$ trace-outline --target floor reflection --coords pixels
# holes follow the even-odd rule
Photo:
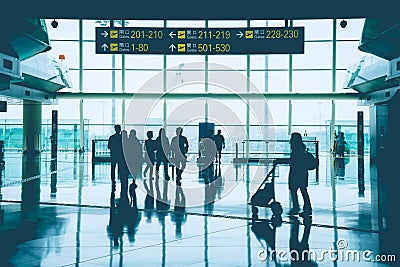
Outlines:
[[[137,231],[141,218],[141,212],[139,212],[137,207],[135,203],[130,202],[128,196],[127,192],[121,192],[120,198],[115,199],[115,190],[112,190],[110,198],[110,210],[109,223],[107,227],[107,230],[109,234],[110,240],[112,240],[114,247],[122,246],[123,234],[126,232],[130,243],[134,243],[135,239],[135,235]]]
[[[302,237],[299,240],[299,236],[300,220],[296,217],[292,217],[290,221],[291,222],[290,231],[290,238],[289,245],[291,262],[291,266],[319,266],[313,259],[314,255],[313,250],[310,250],[309,240],[310,238],[311,227],[312,221],[311,217],[304,218],[303,221],[304,228]]]
[[[176,238],[181,238],[182,236],[182,225],[186,222],[187,218],[187,215],[185,211],[186,205],[186,197],[181,186],[177,186],[175,190],[175,197],[174,212],[171,213],[171,220],[175,225],[175,234]]]
[[[7,224],[0,227],[0,266],[27,266],[26,262],[35,262],[39,267],[43,259],[47,258],[53,253],[57,251],[62,242],[59,237],[66,234],[66,229],[69,219],[59,216],[59,212],[58,207],[53,206],[42,208],[37,207],[35,217],[31,216],[33,210],[29,210],[29,216],[26,216],[25,210],[18,211],[16,208],[16,214],[9,214],[5,220]],[[28,243],[31,245],[24,245]]]
[[[50,160],[43,157],[25,157],[16,162],[17,169],[11,178],[8,172],[6,187],[0,188],[0,194],[3,198],[0,208],[5,211],[4,222],[0,222],[0,266],[130,266],[136,263],[145,266],[187,266],[191,265],[218,266],[268,266],[265,261],[260,261],[257,253],[260,249],[296,251],[300,254],[304,251],[327,249],[340,239],[347,239],[351,248],[359,250],[370,249],[379,254],[379,237],[373,212],[376,208],[369,185],[370,181],[367,176],[364,198],[358,197],[358,183],[353,158],[346,164],[346,158],[336,159],[326,158],[326,163],[333,168],[319,174],[321,183],[309,185],[314,208],[313,222],[286,216],[290,201],[287,186],[287,176],[282,167],[276,185],[276,194],[284,209],[281,219],[274,218],[270,209],[259,209],[260,220],[251,222],[251,207],[247,204],[257,185],[253,178],[264,179],[265,172],[250,164],[237,166],[229,173],[226,165],[212,165],[204,170],[184,173],[183,186],[176,186],[174,182],[161,179],[137,180],[138,188],[123,187],[118,183],[114,191],[110,189],[109,166],[97,166],[96,179],[92,180],[91,168],[84,156],[59,159],[55,180],[52,176]],[[293,260],[285,263],[275,259],[269,266],[348,266],[342,263]],[[378,264],[362,263],[357,266],[382,266]],[[190,205],[197,196],[199,205]],[[51,192],[56,193],[56,198],[50,198]],[[18,184],[12,184],[18,176]],[[195,188],[200,195],[194,195]],[[236,183],[233,188],[228,183]]]
[[[351,160],[347,157],[335,157],[334,160],[334,169],[335,177],[338,177],[339,180],[344,180],[346,175],[345,169],[346,171],[346,166],[350,161]]]
[[[36,217],[37,216],[38,210],[38,203],[40,200],[40,189],[41,179],[40,175],[41,167],[41,154],[23,154],[22,157],[22,179],[21,184],[21,205],[24,215]]]

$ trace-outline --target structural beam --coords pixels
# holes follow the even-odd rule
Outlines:
[[[364,98],[357,93],[338,93],[334,92],[330,93],[240,93],[236,94],[218,93],[192,93],[188,94],[178,93],[124,93],[119,92],[111,93],[102,93],[64,92],[60,92],[56,94],[58,99],[131,99],[133,98],[141,100],[156,99],[166,99],[170,100],[177,99],[181,100],[197,98],[222,99],[223,100],[261,100],[265,99],[272,100],[363,100]]]

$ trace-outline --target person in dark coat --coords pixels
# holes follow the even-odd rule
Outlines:
[[[157,179],[159,176],[159,172],[160,164],[163,163],[164,167],[164,177],[167,181],[171,179],[170,178],[168,174],[168,166],[169,160],[168,162],[168,157],[170,153],[170,145],[168,137],[166,135],[165,130],[166,129],[162,128],[159,131],[159,135],[156,140],[156,148],[157,146],[156,153],[156,160],[157,162],[156,167],[156,171]]]
[[[299,205],[297,192],[299,188],[303,198],[304,202],[303,211],[300,215],[311,215],[312,209],[310,199],[307,191],[308,181],[308,170],[306,166],[306,149],[304,144],[302,140],[301,134],[296,132],[291,134],[290,144],[291,148],[290,164],[289,179],[289,188],[292,200],[293,205],[292,210],[288,213],[293,215],[299,213]]]
[[[224,137],[221,133],[221,130],[218,130],[216,135],[214,135],[213,139],[215,143],[217,151],[216,154],[216,163],[221,163],[221,159],[222,149],[226,148],[225,147],[225,141]]]
[[[145,159],[146,165],[145,169],[143,173],[143,176],[146,177],[148,171],[150,170],[150,180],[152,180],[153,176],[153,167],[155,163],[156,159],[155,152],[157,150],[157,146],[156,141],[152,139],[153,137],[153,131],[147,131],[147,135],[148,139],[146,140],[145,141],[144,150],[145,148]]]
[[[337,140],[337,150],[336,154],[340,156],[338,157],[344,157],[345,147],[346,143],[345,139],[344,134],[343,132],[340,132],[338,137]]]
[[[182,174],[186,166],[187,155],[186,154],[188,151],[189,146],[187,138],[181,134],[183,130],[181,127],[177,127],[179,128],[176,128],[176,136],[172,138],[171,143],[172,159],[175,166],[176,170],[177,177],[176,184],[180,186],[181,182]]]
[[[111,175],[112,185],[115,186],[115,171],[117,164],[118,166],[118,171],[120,174],[121,165],[124,157],[123,156],[122,143],[121,130],[121,126],[119,125],[115,125],[114,127],[115,133],[109,137],[108,143],[108,147],[110,150],[111,170]]]

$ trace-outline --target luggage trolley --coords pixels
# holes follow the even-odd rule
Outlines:
[[[273,215],[272,219],[276,218],[280,218],[283,211],[281,203],[276,201],[275,194],[275,170],[278,161],[274,160],[272,169],[269,172],[263,181],[259,186],[257,190],[251,198],[249,205],[253,206],[252,207],[252,220],[258,220],[258,207],[264,207],[271,208]]]

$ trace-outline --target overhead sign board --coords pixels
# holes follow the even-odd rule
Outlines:
[[[304,53],[304,27],[279,27],[235,28],[146,28],[124,27],[96,27],[96,54],[146,54],[189,55],[246,54],[300,54]]]

